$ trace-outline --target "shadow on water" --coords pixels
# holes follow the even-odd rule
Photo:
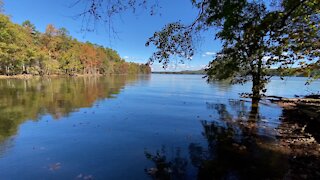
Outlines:
[[[4,141],[8,138],[16,134],[18,129],[19,125],[28,120],[38,120],[43,115],[50,114],[54,119],[58,119],[61,117],[67,116],[72,112],[76,111],[81,108],[90,107],[98,100],[115,97],[127,83],[135,82],[138,78],[135,76],[109,76],[107,77],[88,77],[66,78],[37,78],[25,80],[10,79],[0,80],[0,142]]]
[[[206,143],[202,143],[194,142],[189,144],[189,157],[180,158],[179,153],[173,154],[174,158],[168,159],[167,156],[173,156],[162,150],[152,154],[146,151],[146,157],[154,163],[156,167],[145,170],[153,179],[185,179],[186,174],[185,167],[188,162],[196,169],[195,175],[198,179],[277,179],[285,177],[288,169],[287,156],[283,154],[268,148],[268,144],[276,141],[273,133],[268,130],[260,123],[261,117],[258,104],[254,103],[248,107],[248,102],[237,100],[230,100],[229,105],[223,104],[207,103],[207,108],[211,109],[217,112],[217,116],[211,121],[201,120],[201,124],[203,128],[202,134]]]
[[[167,156],[166,158],[167,150],[165,146],[163,146],[160,151],[157,151],[154,155],[146,151],[145,150],[145,155],[148,160],[152,161],[155,165],[155,168],[145,169],[145,172],[149,175],[154,179],[186,179],[186,173],[188,164],[188,160],[181,155],[181,149],[177,148],[174,153],[174,158],[170,159],[169,160]]]

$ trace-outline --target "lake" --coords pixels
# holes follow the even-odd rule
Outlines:
[[[4,79],[0,80],[0,179],[148,179],[152,178],[193,179],[204,179],[208,177],[232,179],[265,178],[284,178],[290,169],[290,162],[285,154],[268,149],[268,144],[277,143],[276,128],[282,125],[283,110],[275,104],[261,102],[258,112],[252,113],[250,99],[239,99],[239,93],[250,92],[250,84],[240,85],[231,85],[221,82],[208,83],[199,75],[171,75],[151,74],[153,75],[96,77],[56,78],[37,78],[26,80]],[[319,91],[320,82],[316,81],[308,86],[304,86],[306,79],[294,77],[282,81],[275,77],[268,86],[267,94],[288,97],[308,94]],[[243,125],[254,116],[254,125],[249,129]],[[162,169],[164,173],[155,171]]]

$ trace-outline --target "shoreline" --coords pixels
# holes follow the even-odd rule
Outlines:
[[[0,79],[28,79],[36,77],[37,76],[31,75],[9,75],[11,76],[4,75],[0,75]]]
[[[0,75],[0,80],[3,79],[23,79],[40,78],[44,78],[63,77],[95,77],[111,76],[116,75],[140,75],[138,74],[83,74],[65,75],[46,75],[42,76],[38,75],[33,75],[27,74],[23,75],[19,74],[21,75],[8,75],[10,76],[4,75]]]

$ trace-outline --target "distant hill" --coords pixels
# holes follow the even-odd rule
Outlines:
[[[289,68],[291,69],[285,69],[281,70],[277,69],[271,69],[267,70],[267,72],[269,75],[276,76],[288,76],[305,77],[318,77],[320,74],[320,70],[318,69],[308,70],[310,69],[293,68]]]
[[[269,75],[276,76],[292,76],[303,77],[307,77],[312,76],[310,77],[315,77],[320,75],[320,70],[316,69],[309,72],[305,70],[296,68],[292,68],[290,69],[283,70],[275,69],[268,69],[267,72]],[[202,75],[206,74],[205,70],[203,69],[199,70],[189,70],[173,72],[171,71],[153,72],[151,73],[156,74],[204,74]]]

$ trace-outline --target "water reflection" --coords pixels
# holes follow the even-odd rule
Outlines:
[[[0,142],[4,141],[9,137],[15,135],[20,124],[21,124],[27,120],[38,120],[43,115],[48,114],[57,119],[64,116],[68,116],[72,112],[80,108],[91,107],[95,101],[107,98],[112,98],[116,94],[128,83],[135,82],[138,78],[135,76],[111,76],[107,77],[88,77],[66,78],[44,78],[23,80],[9,79],[0,81]]]
[[[305,177],[305,167],[309,168],[307,175],[314,173],[317,178],[317,166],[312,163],[301,165],[300,156],[297,156],[294,164],[287,160],[287,155],[274,148],[274,144],[281,146],[281,142],[275,134],[274,129],[283,125],[279,118],[283,110],[277,106],[268,105],[252,106],[250,101],[228,100],[239,97],[238,92],[244,90],[232,85],[224,97],[218,87],[210,86],[199,76],[167,75],[153,75],[150,80],[146,77],[128,77],[90,78],[11,80],[0,80],[0,122],[0,134],[2,139],[0,143],[0,177],[7,179],[127,179],[145,179],[149,177],[161,179],[232,178],[236,179],[257,178],[270,178]],[[301,174],[286,175],[287,172],[291,172],[302,168]],[[318,161],[314,156],[309,156],[309,160]],[[102,99],[116,97],[108,100]]]
[[[209,82],[208,83],[208,84],[220,93],[226,94],[225,93],[232,88],[232,84],[230,82],[226,81],[211,81]]]
[[[260,121],[262,116],[259,112],[259,107],[254,103],[251,104],[247,102],[239,100],[230,100],[228,104],[207,103],[207,108],[216,111],[217,115],[212,117],[213,120],[201,120],[201,124],[203,128],[202,134],[206,142],[206,145],[196,142],[190,143],[189,148],[189,158],[185,157],[185,163],[189,160],[191,165],[196,168],[196,175],[197,179],[258,179],[262,178],[271,179],[284,177],[288,166],[287,161],[287,156],[268,148],[268,143],[275,141],[275,137],[266,128]],[[177,159],[184,159],[176,156],[170,160],[166,156],[173,156],[159,150],[154,156],[147,153],[146,157],[154,162],[155,167],[146,171],[152,178],[157,179],[164,177],[168,179],[181,179],[174,175],[184,171],[177,171],[174,167],[180,164],[175,161],[171,161]]]

